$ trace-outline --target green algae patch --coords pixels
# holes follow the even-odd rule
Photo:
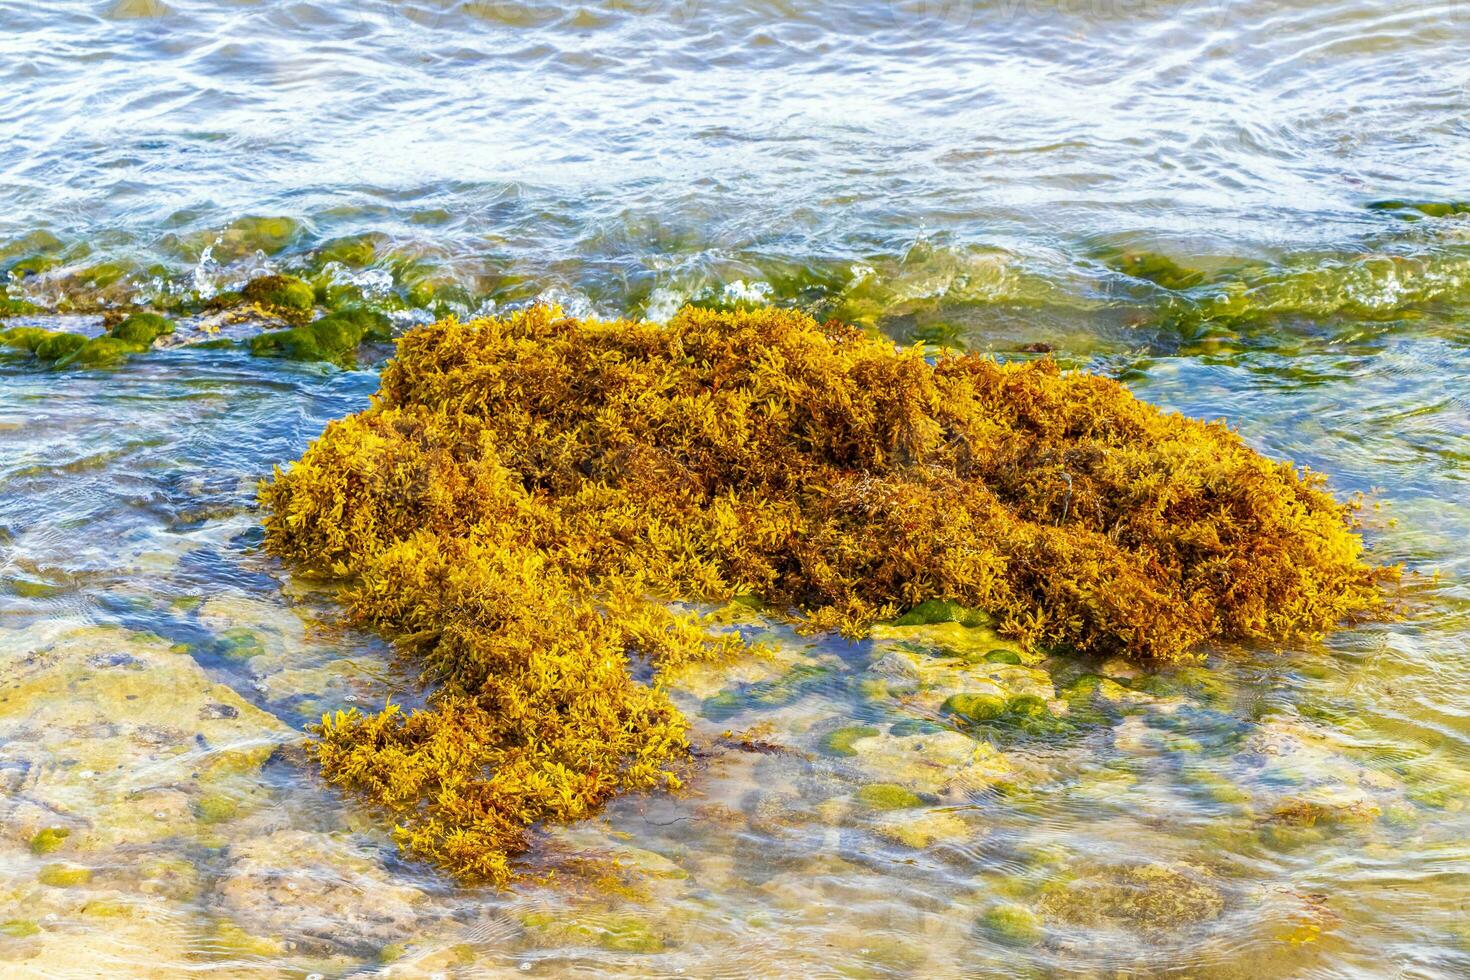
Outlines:
[[[210,793],[200,798],[195,804],[195,813],[200,823],[207,824],[223,823],[235,819],[240,813],[240,805],[233,797],[223,793]]]
[[[982,917],[981,924],[986,933],[994,939],[1007,945],[1030,946],[1038,943],[1046,936],[1042,917],[1026,906],[1014,903],[1007,903],[990,908]]]
[[[895,737],[906,737],[912,735],[921,735],[932,734],[946,730],[942,726],[929,720],[918,718],[906,718],[893,723],[889,728],[889,734]]]
[[[927,625],[953,622],[969,627],[980,627],[992,625],[991,617],[983,611],[966,607],[958,603],[945,600],[927,600],[909,610],[901,616],[893,620],[893,626],[904,626]]]
[[[432,691],[424,710],[343,711],[322,720],[313,749],[326,777],[395,812],[403,847],[463,879],[508,882],[535,826],[584,818],[620,792],[676,786],[688,749],[687,722],[668,699],[664,673],[694,660],[719,660],[742,646],[727,630],[667,601],[723,603],[743,595],[808,630],[860,635],[905,613],[956,631],[972,609],[1025,652],[1042,647],[1165,662],[1194,661],[1200,642],[1313,637],[1342,621],[1384,613],[1383,588],[1397,573],[1365,563],[1353,507],[1327,494],[1322,478],[1258,455],[1225,425],[1191,420],[1138,401],[1121,383],[1040,361],[1004,365],[976,355],[927,357],[848,327],[777,309],[683,310],[668,323],[583,321],[537,306],[502,318],[442,321],[404,334],[370,409],[331,424],[298,462],[262,485],[267,548],[306,570],[350,579],[346,597],[356,619],[389,634]],[[819,667],[704,701],[712,720],[754,705],[784,704],[824,678]],[[1039,695],[1007,692],[1006,723],[1042,732],[1058,725]],[[977,649],[990,671],[1030,670],[987,658],[994,636]],[[287,338],[261,335],[262,353],[286,353]],[[647,683],[634,678],[633,655],[652,668]]]
[[[259,634],[246,627],[237,627],[223,631],[219,637],[219,651],[223,657],[236,661],[244,661],[265,653],[265,646]]]
[[[1370,210],[1395,213],[1403,217],[1415,218],[1424,217],[1442,218],[1463,215],[1470,215],[1470,201],[1444,201],[1382,200],[1369,203],[1366,207]]]
[[[37,880],[42,884],[57,888],[72,887],[86,884],[91,881],[92,873],[91,869],[81,866],[57,863],[47,865],[41,869],[37,876]]]
[[[200,958],[210,960],[230,960],[242,958],[267,957],[279,956],[285,949],[284,942],[275,938],[253,935],[234,923],[226,921],[217,921],[204,938],[199,951]]]
[[[67,828],[53,827],[43,829],[33,836],[29,845],[33,854],[44,855],[53,853],[61,849],[72,832]]]
[[[998,695],[961,693],[950,696],[942,706],[941,711],[946,714],[955,715],[972,722],[981,722],[1001,718],[1006,712],[1008,707],[1006,699]]]
[[[9,578],[1,580],[8,591],[17,596],[30,599],[47,599],[62,595],[66,590],[63,586],[27,579]]]
[[[855,795],[857,802],[870,809],[883,811],[909,809],[924,805],[923,799],[914,792],[896,784],[877,783],[862,786]]]
[[[822,740],[822,747],[826,754],[836,756],[853,756],[857,754],[853,747],[853,743],[860,739],[876,736],[880,733],[876,728],[869,726],[847,726],[828,733]]]

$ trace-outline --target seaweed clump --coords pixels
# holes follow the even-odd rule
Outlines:
[[[687,727],[663,687],[668,669],[691,659],[723,656],[739,644],[666,602],[753,596],[811,629],[861,634],[869,625],[935,599],[989,612],[999,629],[1027,643],[1174,662],[1208,639],[1278,640],[1319,633],[1341,620],[1382,610],[1382,584],[1396,573],[1365,563],[1352,509],[1323,490],[1321,478],[1254,453],[1227,427],[1160,411],[1105,377],[1064,372],[1048,360],[1006,366],[974,355],[927,358],[846,326],[776,309],[719,312],[686,308],[668,323],[579,321],[539,306],[501,318],[430,324],[403,335],[372,408],[331,424],[298,462],[262,486],[267,546],[281,556],[354,582],[349,600],[358,618],[391,634],[434,692],[423,711],[342,712],[323,720],[315,750],[325,775],[398,812],[402,844],[462,878],[504,882],[538,822],[579,819],[618,792],[677,784]],[[634,679],[633,657],[653,666],[649,684]]]

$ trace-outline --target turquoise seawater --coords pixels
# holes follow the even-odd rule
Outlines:
[[[418,697],[379,639],[346,628],[329,586],[301,580],[261,551],[254,483],[297,455],[328,421],[365,406],[378,381],[372,353],[355,370],[254,358],[241,349],[158,349],[106,370],[50,369],[17,352],[0,356],[0,974],[20,976],[947,976],[1454,977],[1470,974],[1470,65],[1470,7],[1460,3],[1276,0],[1059,0],[476,2],[94,1],[0,3],[0,265],[14,322],[98,331],[106,313],[135,302],[196,319],[210,299],[263,272],[290,271],[378,303],[401,329],[425,319],[551,300],[573,312],[662,318],[684,303],[774,302],[856,321],[898,339],[1028,358],[1047,348],[1065,363],[1122,377],[1139,396],[1196,417],[1228,419],[1257,450],[1322,471],[1337,492],[1369,494],[1365,533],[1375,558],[1409,570],[1402,617],[1297,647],[1210,651],[1204,668],[1168,671],[1036,656],[957,666],[951,656],[1005,645],[987,632],[947,626],[890,628],[860,643],[808,638],[750,619],[777,656],[685,681],[678,695],[702,752],[686,793],[621,799],[596,820],[550,832],[512,891],[459,888],[397,855],[384,817],[323,787],[298,749],[303,729],[324,711]],[[977,685],[1038,696],[1072,719],[1064,731],[1007,723],[968,733],[932,724],[927,705]],[[724,731],[746,731],[783,752],[744,752]],[[898,811],[875,806],[871,785],[901,786]]]

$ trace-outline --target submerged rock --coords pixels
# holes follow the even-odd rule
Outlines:
[[[593,946],[610,951],[633,953],[656,953],[666,949],[667,939],[661,934],[659,921],[655,918],[624,914],[609,914],[575,917],[553,912],[532,912],[523,916],[521,921],[529,940],[536,946]]]
[[[287,668],[299,668],[301,652],[312,647],[307,634],[307,623],[292,609],[244,595],[221,592],[204,601],[195,614],[198,622],[216,635],[220,654],[247,667],[253,676],[266,676]]]
[[[891,730],[886,733],[854,738],[850,744],[856,767],[870,778],[901,787],[914,792],[959,798],[996,783],[1012,772],[1007,758],[987,742],[978,742],[966,735],[950,730],[896,736]]]
[[[0,669],[8,680],[0,691],[0,762],[28,774],[21,788],[1,802],[7,831],[36,853],[78,856],[101,849],[196,833],[193,805],[215,793],[222,773],[212,767],[223,757],[252,759],[245,771],[251,776],[275,747],[296,737],[294,732],[223,685],[210,681],[195,661],[156,638],[119,629],[55,621],[8,634],[0,649]]]
[[[1095,928],[1105,926],[1147,930],[1166,930],[1201,924],[1219,918],[1226,907],[1224,895],[1204,870],[1186,864],[1149,864],[1114,868],[1068,882],[1051,891],[1039,904],[1043,915],[1071,924]]]
[[[356,950],[371,956],[384,946],[419,932],[428,896],[386,869],[376,853],[329,835],[288,829],[228,846],[228,867],[213,891],[219,906],[237,925],[253,935],[293,938],[322,950]]]

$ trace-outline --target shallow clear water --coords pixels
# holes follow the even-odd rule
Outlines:
[[[157,351],[110,372],[47,372],[14,357],[0,366],[0,971],[21,975],[694,975],[743,976],[1172,975],[1224,977],[1455,976],[1470,972],[1470,497],[1470,216],[1368,205],[1469,199],[1467,9],[1452,3],[940,3],[187,3],[0,3],[0,256],[12,296],[61,310],[205,295],[265,268],[316,269],[331,239],[375,235],[374,259],[350,276],[410,308],[414,282],[448,283],[464,311],[550,297],[582,311],[661,315],[684,301],[763,296],[914,338],[1021,356],[1031,344],[1126,379],[1141,396],[1195,416],[1228,418],[1257,449],[1320,469],[1340,492],[1372,492],[1367,534],[1377,557],[1412,569],[1404,617],[1291,650],[1213,651],[1206,673],[1048,660],[967,679],[1068,698],[1084,673],[1110,677],[1067,732],[956,732],[914,725],[945,686],[927,667],[995,638],[936,628],[892,630],[860,644],[802,639],[753,621],[779,655],[682,687],[701,751],[686,795],[622,799],[595,822],[556,831],[536,858],[557,875],[504,893],[459,889],[396,857],[382,819],[322,788],[293,746],[322,710],[413,698],[376,638],[344,630],[330,594],[260,554],[252,485],[376,389],[375,372],[284,365],[229,351]],[[862,805],[863,785],[904,785],[922,805],[895,812]],[[882,665],[900,654],[925,668],[918,693],[895,690]],[[729,729],[785,751],[748,752],[720,737]],[[829,735],[861,724],[844,752]]]

